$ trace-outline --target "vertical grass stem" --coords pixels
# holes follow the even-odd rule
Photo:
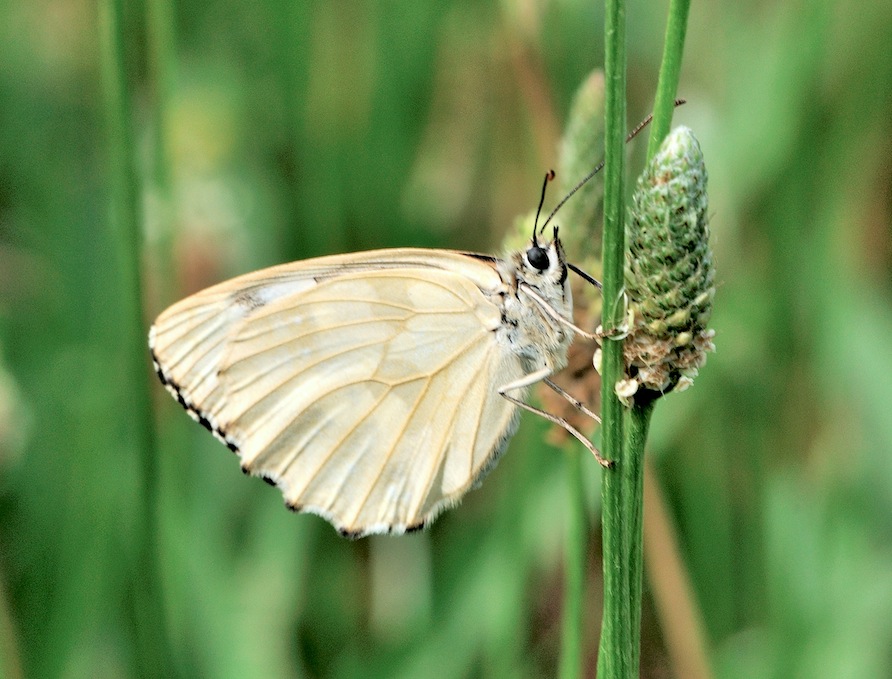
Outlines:
[[[607,339],[603,342],[602,375],[602,454],[616,463],[613,469],[607,470],[602,481],[604,580],[604,602],[602,632],[598,662],[598,676],[603,679],[632,677],[632,640],[630,636],[629,573],[625,561],[627,539],[624,512],[624,477],[628,468],[623,458],[623,408],[613,388],[623,372],[622,343],[618,340]],[[625,0],[605,0],[605,138],[603,264],[603,326],[608,329],[619,326],[622,320],[622,291],[625,248],[624,221],[624,141],[626,134],[626,61]]]
[[[132,126],[132,96],[128,87],[125,55],[124,0],[100,0],[99,7],[100,52],[108,155],[108,173],[111,231],[117,246],[117,262],[121,276],[120,291],[127,318],[121,333],[121,343],[126,360],[125,370],[131,385],[130,410],[136,430],[133,439],[139,459],[139,477],[142,485],[136,513],[134,549],[127,605],[135,642],[136,655],[133,659],[134,676],[173,676],[167,642],[157,547],[157,470],[154,425],[152,414],[142,303],[141,267],[141,217]]]

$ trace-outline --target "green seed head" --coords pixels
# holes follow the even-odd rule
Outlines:
[[[688,387],[706,360],[706,353],[714,350],[713,331],[707,328],[715,292],[713,263],[707,220],[707,175],[700,146],[690,129],[679,126],[669,134],[637,182],[627,226],[627,250],[625,270],[625,288],[628,298],[629,333],[623,345],[627,377],[617,385],[617,392],[627,401],[646,391],[662,394]]]
[[[560,142],[556,178],[558,182],[547,189],[549,198],[539,220],[540,226],[551,212],[548,206],[565,197],[594,167],[596,159],[603,156],[603,139],[604,75],[600,70],[593,70],[578,88],[573,98],[565,130]],[[573,253],[575,263],[590,272],[600,268],[600,235],[603,216],[603,184],[597,177],[585,183],[561,208],[552,223],[562,226],[559,234],[567,252]],[[525,246],[531,236],[535,210],[517,218],[503,241],[506,250],[515,250]]]
[[[600,70],[593,70],[574,95],[566,128],[561,141],[558,166],[559,198],[563,198],[585,177],[591,172],[597,159],[603,157],[604,139],[604,75]],[[585,183],[561,209],[557,216],[559,223],[567,225],[565,236],[562,232],[562,239],[569,252],[582,253],[595,261],[600,261],[601,234],[603,215],[603,182],[597,177]]]

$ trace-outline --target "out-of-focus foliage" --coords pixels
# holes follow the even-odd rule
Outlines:
[[[892,10],[888,3],[741,3],[719,0],[693,6],[679,94],[690,101],[675,117],[695,131],[707,162],[718,289],[713,320],[717,349],[693,389],[660,402],[652,429],[652,456],[670,502],[719,677],[892,677],[892,302],[891,210]],[[254,267],[329,252],[402,245],[490,250],[517,216],[535,206],[543,171],[556,164],[559,134],[577,84],[601,61],[601,6],[588,2],[293,2],[282,0],[183,1],[127,4],[129,82],[136,94],[135,124],[144,215],[146,304],[149,313],[200,287]],[[134,674],[133,593],[141,585],[133,532],[141,483],[131,402],[134,381],[118,337],[124,311],[110,217],[95,3],[84,0],[35,0],[0,8],[0,674],[41,677],[119,677]],[[289,515],[276,492],[239,474],[235,460],[157,387],[162,572],[174,660],[185,676],[440,677],[553,675],[559,646],[565,456],[583,452],[548,448],[540,424],[528,420],[497,470],[466,501],[421,535],[347,542],[316,517]],[[655,85],[666,8],[639,0],[629,5],[630,124],[646,115]],[[668,676],[661,623],[645,608],[643,676]],[[595,653],[600,580],[596,538],[591,547],[587,621]],[[586,458],[593,510],[600,470]],[[637,173],[644,143],[631,150]]]

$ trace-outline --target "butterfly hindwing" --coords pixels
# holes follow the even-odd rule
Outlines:
[[[277,483],[291,507],[324,515],[343,532],[355,535],[403,531],[420,526],[457,500],[489,468],[515,427],[516,409],[498,394],[498,387],[523,375],[520,358],[495,340],[501,313],[491,297],[502,282],[490,263],[457,253],[404,250],[311,260],[251,274],[188,298],[160,316],[153,330],[153,351],[161,376],[185,407],[241,455],[243,469]]]

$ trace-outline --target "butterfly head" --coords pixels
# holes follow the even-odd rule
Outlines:
[[[549,242],[541,242],[535,232],[526,248],[522,253],[518,275],[526,282],[536,287],[548,285],[563,287],[567,278],[567,265],[564,250],[558,235],[558,229],[556,226],[553,231],[553,239]]]
[[[544,240],[538,230],[521,250],[514,251],[510,258],[501,262],[500,273],[508,291],[514,294],[504,294],[502,312],[505,341],[512,351],[519,353],[528,361],[527,370],[532,371],[546,367],[557,369],[565,365],[567,349],[573,337],[559,319],[572,320],[572,296],[565,253],[555,227],[551,241]]]

